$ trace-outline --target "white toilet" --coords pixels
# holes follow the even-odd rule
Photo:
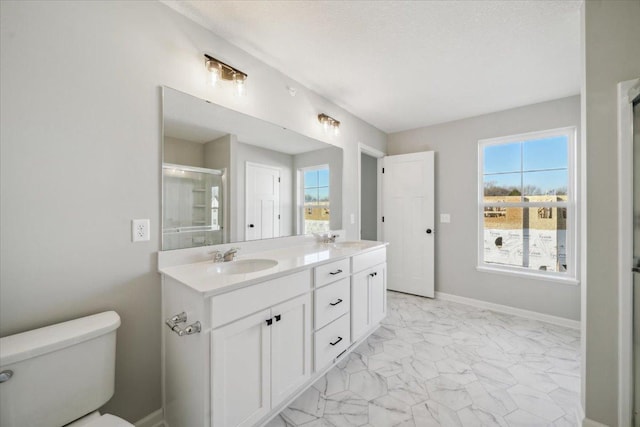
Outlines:
[[[66,425],[76,427],[134,427],[129,423],[110,414],[101,415],[96,411],[112,397],[114,390],[116,331],[120,324],[120,318],[116,312],[109,311],[6,337],[0,339],[0,427],[60,427]]]

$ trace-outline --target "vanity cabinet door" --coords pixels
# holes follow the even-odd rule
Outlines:
[[[386,314],[386,264],[382,264],[353,275],[351,281],[351,326],[352,340],[355,342],[374,325],[384,318]]]
[[[307,294],[275,306],[271,310],[271,315],[273,319],[273,323],[271,327],[271,363],[272,373],[271,382],[272,407],[276,406],[310,378],[311,372],[311,335],[312,331],[311,318],[311,295]]]
[[[270,336],[272,327],[268,325],[267,320],[271,319],[271,310],[267,309],[212,331],[211,338],[212,423],[212,427],[247,427],[253,425],[271,410],[270,379],[271,340]]]
[[[369,306],[369,287],[370,271],[366,270],[352,276],[351,281],[351,335],[352,341],[358,340],[362,334],[366,332],[371,325],[371,320]]]
[[[370,316],[372,324],[375,324],[381,321],[386,315],[386,263],[378,266],[374,267],[369,275],[370,289]],[[370,276],[372,272],[374,276]]]

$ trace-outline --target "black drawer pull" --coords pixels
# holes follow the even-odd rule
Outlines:
[[[273,319],[271,318],[266,320],[266,324],[269,326],[271,326],[273,322]]]
[[[343,338],[342,337],[338,337],[338,339],[334,342],[330,342],[330,345],[334,346],[340,342],[340,340],[341,342]]]
[[[275,318],[276,322],[280,321],[281,319],[281,315],[276,315]]]
[[[328,274],[333,275],[339,274],[343,272],[341,269],[338,269],[338,270],[334,272],[331,272]]]
[[[330,303],[331,306],[335,306],[339,304],[343,301],[342,299],[338,299],[335,303]]]

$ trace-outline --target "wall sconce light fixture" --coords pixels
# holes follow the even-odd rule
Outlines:
[[[324,129],[326,133],[332,131],[334,135],[338,135],[339,131],[340,121],[337,120],[323,113],[318,115],[318,121],[322,124]]]
[[[246,80],[248,76],[247,74],[209,55],[205,54],[205,64],[209,73],[209,82],[212,86],[216,86],[217,82],[221,80],[233,81],[235,88],[236,95],[243,96],[246,92]]]

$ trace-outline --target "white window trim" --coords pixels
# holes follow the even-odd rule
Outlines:
[[[329,193],[330,207],[331,205],[331,169],[329,164],[322,164],[318,165],[315,165],[297,168],[297,198],[298,198],[296,211],[297,221],[297,234],[303,234],[304,230],[304,211],[303,213],[304,205],[304,173],[310,171],[326,169],[329,170]]]
[[[567,127],[479,140],[478,145],[478,184],[477,217],[478,223],[477,244],[477,270],[482,272],[504,274],[574,285],[579,285],[578,244],[578,235],[577,231],[579,214],[576,199],[578,193],[577,182],[578,165],[577,161],[576,126]],[[484,187],[483,182],[484,168],[483,150],[486,146],[520,142],[529,140],[549,138],[555,136],[566,136],[568,143],[568,183],[567,192],[568,200],[564,202],[553,202],[541,203],[531,202],[509,203],[489,203],[493,206],[526,207],[537,207],[542,206],[567,207],[567,232],[566,237],[567,247],[566,258],[568,267],[566,272],[543,272],[521,267],[484,263]]]

